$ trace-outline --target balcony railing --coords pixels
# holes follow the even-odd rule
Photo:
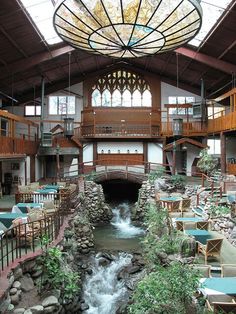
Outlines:
[[[182,135],[185,136],[203,135],[207,133],[207,129],[205,123],[204,123],[200,121],[193,121],[189,122],[184,122],[183,125],[183,131]],[[161,125],[161,135],[164,136],[172,136],[173,134],[173,122],[162,122]]]

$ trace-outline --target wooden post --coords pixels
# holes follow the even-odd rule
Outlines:
[[[164,148],[166,145],[166,136],[163,140],[163,149],[162,147],[163,151],[163,162],[162,160],[163,165],[166,165],[167,161],[166,163],[166,150],[165,152]]]
[[[143,142],[143,153],[144,169],[145,173],[149,172],[148,171],[148,166],[147,168],[148,164],[147,166],[148,160],[148,144],[147,142]]]
[[[176,145],[174,142],[173,147],[173,153],[172,168],[172,174],[175,175],[176,173]]]
[[[221,163],[221,173],[224,174],[226,173],[226,137],[224,133],[222,132],[220,133],[220,137],[221,153],[220,161]]]
[[[94,142],[93,145],[93,165],[95,168],[95,172],[96,170],[96,166],[98,157],[97,156],[97,142]]]

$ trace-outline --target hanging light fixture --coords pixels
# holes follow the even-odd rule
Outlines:
[[[76,48],[83,49],[89,52],[114,57],[123,58],[140,57],[159,53],[171,50],[188,42],[197,34],[201,26],[202,20],[202,10],[200,4],[200,0],[92,0],[60,0],[56,8],[53,21],[55,29],[59,36],[69,44]]]

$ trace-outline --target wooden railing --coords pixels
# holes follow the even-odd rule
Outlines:
[[[223,111],[219,114],[222,116],[215,118],[213,115],[213,119],[209,119],[208,122],[208,132],[210,133],[223,131],[236,129],[236,112],[233,112],[227,113],[224,111]]]
[[[2,271],[10,265],[17,259],[20,258],[30,252],[35,252],[36,249],[40,248],[41,240],[44,235],[46,235],[50,243],[57,238],[61,227],[64,221],[64,215],[57,214],[52,216],[46,217],[38,221],[25,223],[9,229],[0,235],[0,257],[1,269]],[[27,234],[29,229],[31,230],[30,237],[30,242]],[[23,236],[18,236],[23,229]],[[35,228],[36,225],[40,227],[39,228]],[[30,246],[27,245],[30,243]]]
[[[222,198],[223,190],[222,186],[215,186],[215,184],[214,180],[205,174],[203,173],[201,173],[201,182],[202,188],[207,187],[207,185],[210,189],[210,197],[213,197],[216,192],[218,191],[219,193],[219,199],[221,199]],[[201,191],[197,193],[196,203],[197,207],[200,203],[201,194],[205,192],[205,189],[202,189]],[[208,199],[204,199],[205,204],[207,200]]]
[[[37,151],[39,143],[37,140],[33,141],[28,140],[24,139],[7,137],[1,137],[0,135],[0,154],[31,154],[29,155],[35,154],[38,152]]]
[[[183,130],[182,135],[185,136],[198,135],[202,134],[206,134],[207,131],[206,126],[203,122],[199,121],[193,121],[191,122],[184,122],[183,125]],[[173,122],[162,122],[161,125],[161,135],[164,136],[172,136],[173,134]]]

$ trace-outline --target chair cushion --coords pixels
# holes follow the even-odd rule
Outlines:
[[[49,209],[54,209],[55,206],[54,205],[53,201],[49,200],[45,200],[43,203],[43,205],[44,209],[48,210]]]

